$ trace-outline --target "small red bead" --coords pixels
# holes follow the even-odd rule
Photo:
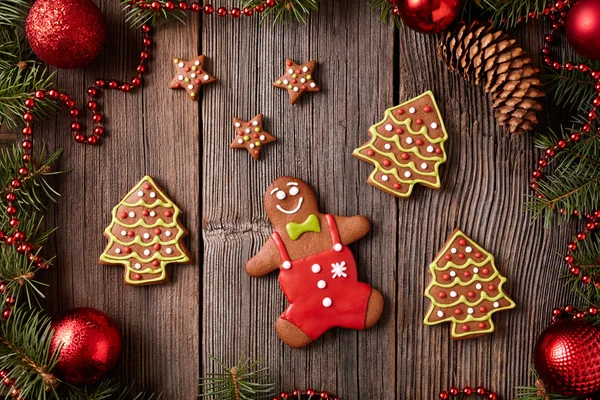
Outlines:
[[[57,90],[53,89],[52,89],[47,92],[48,96],[54,99],[58,98],[59,96],[59,92]]]
[[[220,17],[223,17],[227,15],[227,9],[223,7],[219,7],[217,11],[217,15]]]
[[[33,113],[27,112],[23,114],[23,120],[26,122],[32,122],[34,119]]]
[[[29,126],[25,126],[22,131],[22,133],[24,136],[28,136],[32,135],[32,128]]]
[[[102,115],[98,113],[94,113],[92,117],[93,122],[98,123],[100,123],[103,119]]]
[[[187,3],[182,1],[183,2],[179,2],[178,6],[181,10],[185,11],[189,8],[188,7]]]
[[[244,15],[249,17],[253,15],[253,10],[247,7],[243,10]]]
[[[131,90],[131,86],[129,84],[125,83],[120,86],[120,90],[123,92],[129,92]]]
[[[98,140],[98,137],[96,136],[89,136],[87,139],[87,143],[91,144],[92,145],[96,144]]]
[[[141,79],[138,77],[136,77],[132,79],[131,84],[131,85],[135,87],[140,85],[141,83]]]
[[[37,90],[35,93],[35,98],[40,99],[40,100],[45,99],[45,94],[43,90]]]
[[[30,109],[35,107],[35,100],[32,98],[28,98],[24,103],[25,106]]]
[[[230,15],[234,18],[239,18],[241,15],[241,10],[239,8],[235,7],[230,10]]]
[[[93,131],[96,136],[102,136],[105,132],[104,128],[102,126],[98,126],[94,128],[94,131]]]
[[[452,396],[454,396],[458,395],[459,391],[457,388],[453,387],[451,387],[449,391]]]
[[[158,1],[153,1],[150,5],[150,9],[154,11],[159,11],[161,8],[161,3]]]
[[[90,100],[87,105],[88,109],[93,110],[97,109],[98,104],[96,104],[98,103],[92,100]]]
[[[17,179],[15,179],[11,181],[11,187],[14,189],[19,189],[21,186],[21,182]]]
[[[168,11],[173,11],[175,7],[175,4],[173,2],[169,1],[167,1],[164,5],[163,7]]]
[[[214,7],[210,4],[208,4],[204,6],[204,13],[208,15],[212,14],[214,11]]]
[[[191,11],[195,13],[197,13],[201,11],[202,10],[202,6],[197,2],[192,2],[190,6]]]
[[[140,74],[144,74],[146,71],[146,67],[143,65],[138,65],[138,68],[137,66],[136,71]]]

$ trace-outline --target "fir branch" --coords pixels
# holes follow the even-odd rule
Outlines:
[[[145,24],[155,25],[158,20],[163,19],[167,20],[174,19],[181,23],[185,24],[187,16],[184,10],[177,8],[171,12],[167,12],[162,6],[159,12],[151,10],[149,7],[141,7],[140,4],[145,4],[149,6],[152,2],[152,0],[124,0],[120,2],[126,17],[126,22],[128,22],[133,29],[139,29]],[[163,5],[169,0],[158,0],[161,5]]]
[[[35,60],[24,36],[20,35],[13,29],[0,29],[0,124],[5,124],[8,129],[14,129],[21,122],[22,114],[27,110],[23,102],[37,90],[48,90],[53,84],[54,73],[50,73]],[[50,98],[43,101],[37,101],[36,106],[32,111],[36,117],[43,118],[55,113],[58,109],[58,103]]]
[[[274,17],[274,23],[285,23],[289,21],[297,21],[306,24],[308,15],[313,11],[318,12],[319,10],[319,0],[276,0],[273,7],[266,6],[261,16],[261,22],[270,17]],[[254,9],[258,6],[265,5],[265,0],[243,0],[241,8],[250,8]]]
[[[516,396],[515,400],[577,400],[576,398],[568,397],[548,392],[544,384],[539,377],[532,364],[530,368],[531,373],[535,380],[535,386],[527,387],[522,386],[516,388]]]
[[[397,28],[401,28],[403,25],[402,19],[398,16],[393,15],[392,11],[395,5],[389,0],[371,0],[371,12],[376,11],[374,10],[379,10],[380,14],[379,19],[380,23],[388,22],[391,18]]]
[[[65,386],[60,386],[66,389],[62,398],[69,400],[125,400],[131,398],[131,389],[126,387],[123,389],[118,381],[109,379],[103,379],[100,383],[93,387],[76,387],[64,385]],[[141,392],[131,399],[134,400],[160,400],[161,396],[160,395],[148,394]]]
[[[580,275],[574,276],[568,272],[568,266],[564,277],[567,285],[571,286],[571,291],[576,292],[588,302],[592,305],[600,306],[600,289],[594,283],[600,281],[600,233],[596,231],[587,234],[585,240],[577,242],[578,250],[572,253],[574,260],[573,265],[577,265],[581,271]],[[582,275],[589,275],[591,284],[582,284]]]
[[[548,0],[480,0],[479,5],[486,16],[488,16],[495,26],[505,28],[510,28],[515,27],[518,23],[523,22],[520,18],[524,16],[526,22],[529,18],[528,15],[531,11],[537,13],[542,12],[548,3]]]
[[[2,0],[0,3],[0,26],[16,27],[20,26],[23,27],[30,7],[30,1],[26,0]]]
[[[200,397],[209,397],[215,400],[248,400],[263,399],[272,397],[274,393],[274,385],[269,382],[269,369],[264,367],[260,367],[260,360],[252,361],[241,357],[236,366],[230,368],[211,356],[209,357],[222,369],[222,373],[212,373],[201,379],[200,386],[202,390]]]
[[[553,70],[543,78],[555,103],[572,111],[576,110],[583,104],[589,106],[596,95],[594,87],[595,82],[588,74],[584,74],[579,71],[570,71],[563,69],[558,72]]]

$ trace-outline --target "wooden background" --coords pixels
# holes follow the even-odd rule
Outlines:
[[[109,133],[100,147],[84,147],[73,142],[66,113],[37,127],[37,140],[65,150],[61,165],[73,171],[56,182],[63,198],[51,212],[47,223],[60,227],[47,251],[57,255],[56,267],[49,272],[48,307],[54,315],[76,306],[98,307],[113,316],[123,331],[124,351],[118,375],[136,387],[164,393],[165,400],[188,400],[198,396],[198,376],[215,370],[210,354],[232,365],[241,354],[262,359],[270,367],[278,390],[312,387],[333,392],[345,399],[435,399],[439,391],[452,385],[485,385],[510,400],[514,386],[530,383],[528,372],[535,339],[546,325],[552,308],[569,302],[568,291],[558,279],[562,263],[558,255],[574,232],[574,227],[545,227],[524,212],[530,171],[537,158],[530,135],[515,138],[497,128],[483,91],[450,74],[435,55],[437,38],[379,24],[377,13],[370,13],[368,0],[324,1],[321,12],[310,16],[307,25],[259,26],[258,20],[192,16],[185,26],[176,23],[158,26],[143,89],[127,95],[109,92],[101,98]],[[272,326],[286,304],[275,275],[253,280],[244,273],[244,264],[270,235],[271,228],[262,207],[263,192],[274,178],[288,173],[310,182],[319,195],[321,210],[340,215],[365,214],[373,223],[372,233],[353,246],[362,279],[382,291],[386,301],[384,317],[375,328],[363,332],[332,330],[307,349],[293,350],[280,343]],[[144,174],[151,174],[183,210],[195,265],[171,267],[172,283],[153,287],[137,288],[123,285],[123,268],[96,264],[106,242],[101,233],[110,221],[110,210]],[[442,191],[417,187],[409,200],[396,199],[365,184],[372,167],[351,157],[352,150],[367,140],[367,127],[380,120],[385,109],[430,89],[434,91],[448,130],[448,161],[441,169]],[[499,270],[508,277],[507,291],[516,301],[519,309],[494,315],[498,332],[485,338],[455,343],[449,337],[449,325],[426,327],[421,323],[429,303],[422,295],[429,280],[427,267],[454,227],[459,227],[495,255]],[[107,44],[101,58],[83,71],[59,71],[56,84],[83,103],[85,90],[98,76],[130,79],[140,52],[140,33],[127,27],[117,1],[100,0],[109,27]],[[171,56],[188,59],[202,53],[208,55],[208,68],[220,81],[204,88],[199,102],[191,102],[184,92],[166,88],[173,75]],[[286,55],[300,62],[317,59],[316,79],[324,91],[304,97],[297,106],[290,106],[286,92],[271,87],[271,82],[282,73]],[[249,118],[258,113],[265,113],[265,128],[279,139],[264,149],[261,161],[253,161],[245,151],[227,149],[234,135],[231,117]],[[527,50],[536,55],[542,43],[543,25],[513,32]]]

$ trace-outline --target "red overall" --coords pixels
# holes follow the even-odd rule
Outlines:
[[[336,327],[355,329],[364,329],[369,298],[372,290],[370,285],[358,281],[356,262],[350,249],[340,243],[339,233],[333,215],[326,215],[332,242],[332,248],[316,254],[297,260],[291,260],[287,252],[285,245],[276,231],[272,236],[283,262],[279,275],[280,285],[290,304],[281,317],[298,327],[309,337],[314,340],[331,328]]]

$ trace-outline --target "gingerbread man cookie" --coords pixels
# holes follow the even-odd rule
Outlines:
[[[369,285],[358,280],[357,266],[353,254],[347,245],[360,239],[370,230],[369,220],[362,216],[345,217],[321,213],[318,208],[316,196],[311,187],[300,179],[292,177],[281,177],[272,182],[265,194],[265,209],[275,231],[261,249],[246,265],[246,272],[253,277],[263,276],[278,269],[280,285],[290,305],[276,322],[276,330],[280,338],[290,347],[299,348],[306,346],[331,328],[338,327],[353,329],[365,329],[374,325],[382,315],[384,299],[381,293]]]

